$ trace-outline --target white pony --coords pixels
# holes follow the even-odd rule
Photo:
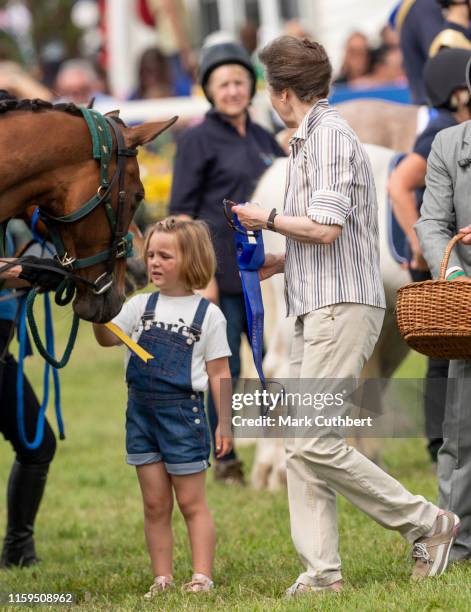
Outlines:
[[[364,145],[372,165],[377,193],[379,222],[381,269],[386,294],[387,310],[381,334],[372,356],[363,370],[363,376],[374,378],[389,378],[407,354],[408,348],[399,333],[394,315],[396,294],[398,288],[410,282],[410,276],[392,257],[388,246],[387,209],[387,182],[390,163],[395,154],[392,150],[373,145]],[[265,325],[267,350],[264,362],[264,371],[268,378],[287,378],[290,350],[294,327],[294,318],[286,318],[286,313],[283,289],[283,275],[276,275],[262,283],[265,312]],[[258,489],[265,488],[276,490],[285,483],[285,460],[282,440],[266,439],[258,439],[251,481],[253,486]],[[286,158],[279,158],[262,177],[252,198],[266,208],[275,207],[282,211],[286,166]],[[369,438],[359,438],[351,442],[373,460],[379,461],[380,441]],[[285,247],[285,239],[281,234],[265,231],[263,235],[266,252],[283,252]],[[256,376],[253,370],[243,372],[243,377]],[[252,362],[248,355],[243,361],[244,365]]]

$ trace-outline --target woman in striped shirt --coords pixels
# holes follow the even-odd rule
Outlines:
[[[385,305],[384,293],[380,274],[376,192],[369,160],[356,135],[327,100],[332,71],[329,60],[322,46],[314,42],[285,36],[274,40],[259,55],[264,64],[272,105],[289,128],[297,128],[291,140],[283,214],[266,210],[255,204],[240,205],[233,209],[246,229],[269,229],[286,235],[286,254],[268,255],[260,272],[261,279],[284,271],[287,315],[296,317],[290,375],[303,388],[334,397],[336,392],[352,386],[372,352],[381,330]],[[306,427],[286,438],[288,489],[292,538],[306,569],[286,592],[288,596],[323,590],[340,591],[342,586],[336,513],[336,490],[342,494],[384,527],[397,530],[413,545],[414,577],[418,579],[443,573],[459,519],[453,513],[443,511],[420,496],[411,494],[398,482],[347,444],[338,431],[310,426],[305,418]],[[327,401],[318,416],[335,416],[334,407]]]

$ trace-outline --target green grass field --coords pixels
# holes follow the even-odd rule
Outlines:
[[[152,580],[144,539],[142,508],[135,472],[124,462],[124,422],[125,390],[121,349],[101,349],[94,342],[90,325],[82,323],[77,345],[70,363],[61,375],[67,439],[59,443],[36,528],[37,550],[44,562],[33,569],[0,571],[0,592],[33,593],[72,592],[80,606],[87,610],[225,610],[229,611],[306,610],[399,610],[471,610],[471,564],[452,567],[443,577],[420,584],[410,584],[409,577],[411,565],[409,546],[395,533],[382,529],[343,499],[339,499],[339,517],[345,588],[341,595],[324,594],[287,602],[283,598],[284,591],[302,570],[290,540],[286,493],[256,492],[250,489],[230,488],[215,484],[209,471],[208,497],[217,524],[218,544],[214,576],[217,588],[208,595],[184,595],[178,589],[147,605],[141,598]],[[435,499],[437,486],[426,454],[424,440],[390,440],[385,447],[385,462],[389,470],[413,491]],[[190,556],[183,521],[177,510],[175,517],[175,579],[180,585],[191,577]],[[10,446],[2,440],[0,447],[0,534],[4,531],[6,481],[13,456]],[[423,375],[423,361],[415,355],[401,368],[401,375],[413,377]],[[26,366],[36,387],[40,388],[42,365],[37,357]],[[70,321],[70,316],[56,311],[57,329],[62,331]],[[253,447],[239,450],[249,470],[253,456]]]

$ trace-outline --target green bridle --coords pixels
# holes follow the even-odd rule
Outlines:
[[[116,121],[110,117],[104,116],[92,109],[80,108],[81,112],[86,122],[92,138],[93,158],[100,163],[100,184],[95,195],[77,210],[67,215],[55,217],[40,209],[40,218],[46,226],[57,252],[58,259],[63,266],[71,272],[93,266],[100,263],[108,262],[107,270],[92,283],[84,279],[80,279],[88,285],[92,285],[93,292],[97,295],[102,295],[112,287],[112,274],[115,260],[132,256],[132,234],[123,231],[123,219],[125,211],[124,169],[126,157],[136,156],[138,151],[134,148],[126,148],[122,134]],[[101,205],[103,205],[111,230],[111,243],[109,248],[89,257],[77,259],[69,256],[67,252],[59,231],[60,224],[69,224],[81,220]],[[116,139],[116,169],[111,179],[109,177],[109,167],[113,152],[112,130]],[[116,211],[112,208],[112,189],[118,181],[118,202]],[[75,274],[74,279],[80,280]]]

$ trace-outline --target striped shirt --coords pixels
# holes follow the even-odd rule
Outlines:
[[[385,298],[379,263],[379,241],[376,193],[370,162],[356,135],[335,109],[329,106],[326,98],[317,102],[305,117],[290,141],[291,152],[288,163],[286,188],[283,214],[290,216],[306,216],[321,224],[343,226],[340,236],[331,244],[303,243],[290,238],[286,239],[285,294],[288,316],[299,316],[328,305],[349,302],[385,308]]]

